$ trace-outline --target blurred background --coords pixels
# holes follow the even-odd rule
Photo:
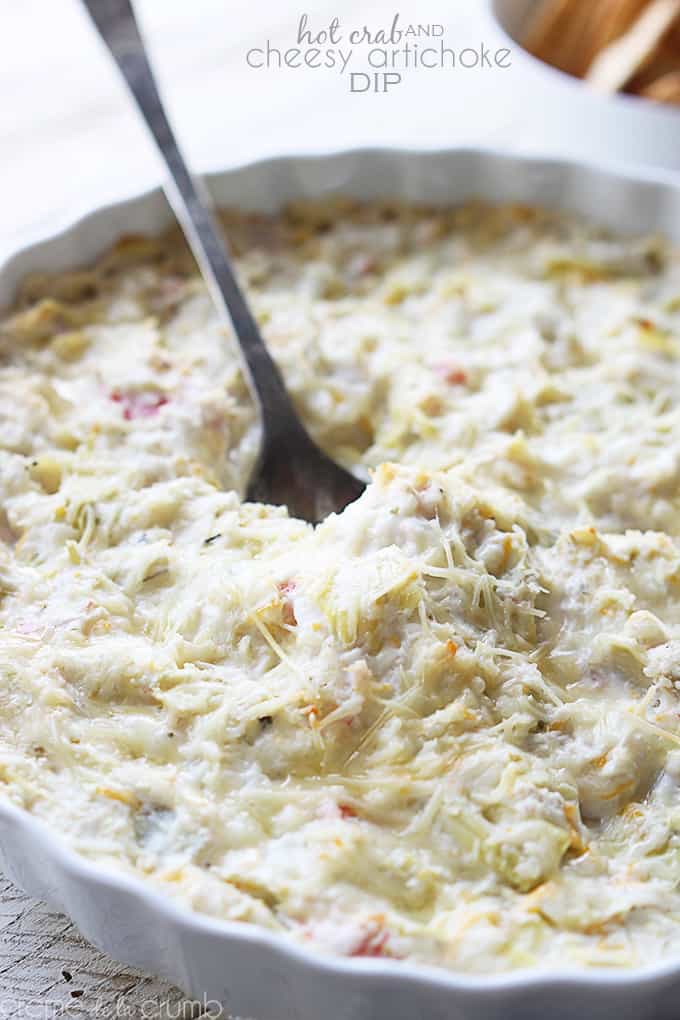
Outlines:
[[[650,143],[647,130],[613,110],[611,101],[595,98],[581,85],[528,56],[496,27],[488,0],[308,0],[300,6],[278,0],[137,0],[136,5],[173,119],[193,166],[201,170],[215,169],[268,153],[321,150],[361,144],[440,145],[473,144],[608,160],[645,161],[664,166],[680,166],[680,141],[663,121],[656,129],[656,144]],[[160,180],[160,168],[112,67],[78,0],[3,0],[0,9],[0,188],[4,197],[0,229],[0,256],[96,205],[139,190]],[[300,17],[305,12],[312,32],[321,31],[337,16],[345,41],[352,28],[389,29],[396,12],[401,24],[442,25],[443,43],[459,54],[465,49],[467,66],[405,69],[401,84],[384,92],[350,92],[348,76],[334,70],[248,67],[248,50],[269,45],[284,50],[295,45]],[[531,0],[506,0],[496,5],[511,29]],[[501,66],[488,66],[488,57],[504,46],[512,49]],[[367,46],[358,47],[353,68],[364,71]],[[590,8],[613,0],[587,0]]]
[[[388,94],[350,94],[346,77],[330,70],[249,68],[245,58],[250,48],[270,45],[286,49],[295,44],[300,16],[306,11],[312,31],[321,30],[337,15],[343,28],[389,25],[397,8],[403,21],[443,23],[449,46],[479,45],[485,6],[483,0],[436,0],[368,3],[351,0],[307,0],[299,6],[278,0],[137,0],[136,5],[171,114],[192,164],[202,170],[221,167],[266,153],[329,149],[359,143],[438,144],[460,138],[481,139],[494,130],[491,123],[480,129],[467,117],[460,72],[416,70],[400,88]],[[77,0],[1,0],[0,9],[0,186],[5,199],[0,232],[0,247],[12,248],[18,239],[71,217],[75,211],[141,189],[159,178],[158,164],[103,48]],[[475,91],[493,92],[493,72],[465,71]],[[504,119],[499,108],[493,118],[499,125]]]
[[[493,15],[520,40],[532,15],[535,43],[563,65],[583,50],[588,17],[626,10],[629,20],[651,0],[370,0],[308,0],[300,6],[278,0],[136,0],[137,9],[173,119],[193,166],[201,170],[215,169],[269,153],[322,150],[361,144],[428,146],[468,144],[680,169],[680,119],[679,111],[627,96],[612,100],[596,96],[578,81],[536,60],[503,33]],[[161,179],[158,164],[113,69],[78,0],[1,0],[0,21],[0,185],[4,198],[0,229],[0,256],[94,206],[139,190]],[[402,30],[409,24],[441,26],[441,41],[469,66],[403,69],[401,84],[384,92],[350,92],[349,74],[329,69],[249,67],[246,56],[253,47],[293,48],[303,12],[313,33],[324,30],[336,16],[346,46],[351,29],[389,30],[396,13]],[[356,47],[351,68],[365,70],[366,45]],[[511,50],[498,67],[492,56],[506,46]],[[566,24],[551,20],[553,11],[566,12]],[[563,50],[568,28],[572,33],[571,50]],[[420,45],[440,43],[435,38],[416,40]],[[535,15],[548,13],[545,25]]]

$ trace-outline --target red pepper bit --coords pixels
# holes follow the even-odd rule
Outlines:
[[[289,596],[295,591],[296,587],[295,582],[291,580],[287,580],[278,584],[277,588],[282,598],[282,614],[283,622],[288,625],[293,626],[297,626],[297,621],[294,610],[294,606]]]
[[[455,365],[445,363],[435,366],[436,373],[446,382],[452,385],[465,385],[468,381],[468,375],[466,371],[460,367]]]
[[[378,271],[379,265],[377,258],[372,255],[361,253],[354,258],[350,264],[350,275],[357,277],[365,276]]]
[[[162,394],[148,391],[125,393],[115,389],[110,395],[111,400],[122,405],[123,418],[128,421],[140,418],[151,417],[157,413],[160,408],[168,403],[168,397]]]
[[[386,951],[387,943],[389,939],[389,932],[378,930],[372,930],[364,936],[354,950],[348,954],[352,957],[379,957],[389,955]]]
[[[345,819],[352,818],[356,818],[357,814],[356,810],[350,805],[341,802],[338,806],[341,818]]]

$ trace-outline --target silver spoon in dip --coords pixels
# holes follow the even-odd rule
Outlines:
[[[292,515],[315,524],[360,497],[366,484],[334,462],[313,441],[296,413],[280,372],[267,349],[234,272],[208,195],[190,172],[181,153],[165,111],[130,0],[82,0],[117,65],[170,174],[164,189],[219,312],[231,322],[239,345],[246,377],[260,412],[262,431],[261,449],[246,494],[246,500],[286,506]]]

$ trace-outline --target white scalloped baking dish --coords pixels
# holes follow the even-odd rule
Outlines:
[[[16,807],[0,803],[0,863],[10,878],[29,892],[70,915],[86,937],[117,959],[170,978],[194,998],[221,1002],[224,1015],[262,1020],[316,1020],[325,1013],[335,1020],[513,1020],[585,1018],[592,1020],[671,1020],[679,1015],[680,960],[637,971],[519,972],[487,978],[470,977],[383,959],[343,960],[308,952],[252,926],[209,919],[177,906],[140,882],[84,861],[60,843],[57,835]],[[625,232],[660,230],[680,241],[680,189],[670,176],[629,176],[626,172],[560,162],[540,161],[475,150],[424,152],[360,150],[319,157],[285,157],[213,175],[208,182],[218,203],[270,210],[292,198],[340,191],[359,197],[390,196],[450,203],[469,197],[530,201],[570,209]],[[9,302],[17,283],[27,271],[68,269],[88,261],[126,231],[159,232],[171,218],[161,191],[154,191],[89,214],[57,235],[17,253],[0,270],[0,306]]]

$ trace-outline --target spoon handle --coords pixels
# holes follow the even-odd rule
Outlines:
[[[130,0],[82,0],[101,36],[110,51],[149,130],[169,173],[165,191],[218,308],[228,314],[236,333],[248,379],[261,410],[265,432],[274,430],[298,432],[301,427],[279,370],[268,351],[235,276],[219,226],[211,210],[211,201],[206,191],[189,171],[173,133],[162,102]]]

